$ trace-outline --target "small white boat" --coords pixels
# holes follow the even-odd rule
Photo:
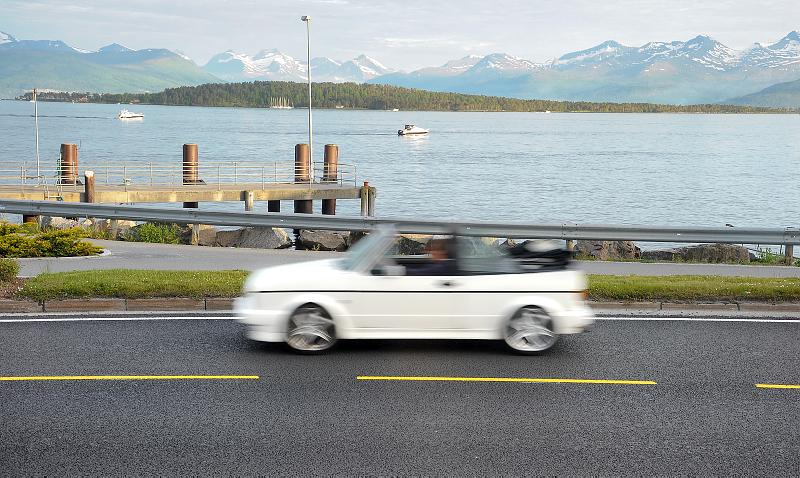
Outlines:
[[[428,134],[430,130],[416,126],[412,124],[406,124],[402,130],[398,130],[398,135],[417,135]]]
[[[142,119],[144,118],[144,114],[140,113],[135,113],[130,111],[126,109],[122,109],[117,116],[117,118],[122,120],[125,119]]]

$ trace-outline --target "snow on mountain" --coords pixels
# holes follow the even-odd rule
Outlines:
[[[307,81],[307,63],[298,60],[275,49],[263,50],[252,56],[231,51],[224,52],[213,57],[204,67],[209,72],[229,81],[266,80],[297,81]],[[317,81],[344,82],[363,82],[369,79],[394,71],[376,60],[365,55],[343,62],[324,57],[312,59],[311,64],[312,80]]]
[[[708,36],[699,35],[683,44],[680,48],[674,50],[674,56],[680,58],[686,58],[703,66],[717,70],[724,71],[738,66],[741,53],[726,46]]]
[[[506,72],[521,73],[535,70],[541,66],[531,61],[504,53],[495,53],[484,56],[466,71],[473,74],[483,71],[492,71],[506,73]]]
[[[559,67],[572,66],[578,64],[597,63],[607,61],[610,59],[624,56],[637,51],[637,48],[625,46],[615,41],[607,41],[592,48],[564,55],[552,62],[552,66]]]
[[[765,46],[757,43],[743,54],[742,58],[742,62],[744,66],[752,68],[783,68],[791,65],[800,64],[800,34],[796,31],[792,31],[782,39],[770,45]]]
[[[113,43],[102,47],[97,51],[100,53],[123,53],[133,51],[133,50],[117,43]]]

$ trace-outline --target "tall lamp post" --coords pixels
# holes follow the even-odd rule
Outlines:
[[[300,20],[306,23],[307,31],[307,67],[308,89],[308,131],[309,153],[309,186],[310,188],[314,176],[313,165],[313,151],[312,128],[312,94],[311,71],[310,44],[310,32],[311,16],[303,15]]]

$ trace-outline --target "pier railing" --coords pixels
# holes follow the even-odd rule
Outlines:
[[[308,179],[298,180],[308,169],[296,167],[295,161],[236,161],[232,162],[206,162],[198,165],[197,172],[198,181],[184,182],[184,169],[182,165],[166,165],[162,163],[146,162],[125,163],[108,162],[85,166],[84,170],[94,170],[97,186],[148,187],[166,186],[178,188],[184,187],[196,187],[200,185],[216,186],[220,188],[239,184],[264,188],[272,184],[307,183]],[[16,167],[0,168],[0,185],[43,186],[81,190],[80,180],[65,178],[61,169],[40,169],[27,165]],[[348,163],[338,163],[335,177],[326,171],[324,162],[314,162],[312,183],[319,184],[357,185],[358,179],[356,165]]]

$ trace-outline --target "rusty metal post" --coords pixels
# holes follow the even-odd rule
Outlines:
[[[254,192],[252,191],[243,191],[243,202],[244,200],[245,211],[253,211],[254,207]]]
[[[268,212],[280,212],[281,210],[281,204],[280,200],[269,200],[268,203]]]
[[[78,149],[76,144],[61,144],[61,156],[59,176],[61,184],[78,184]]]
[[[306,144],[297,144],[295,148],[295,183],[310,183],[309,154],[309,146]],[[313,213],[313,201],[309,199],[310,200],[294,200],[294,213]]]
[[[183,150],[182,173],[182,179],[183,185],[199,184],[199,166],[198,149],[197,144],[183,144]],[[198,202],[183,202],[183,208],[198,208],[199,206]]]
[[[95,177],[93,171],[84,171],[84,185],[85,189],[84,193],[83,202],[88,203],[95,203]]]
[[[793,244],[786,244],[785,247],[785,263],[788,265],[793,265],[794,263],[793,248]]]
[[[324,163],[323,182],[336,182],[338,177],[338,146],[334,144],[326,144],[324,150]],[[331,215],[335,215],[336,205],[336,199],[322,199],[322,214]]]
[[[362,187],[360,190],[360,212],[361,216],[368,216],[369,191],[369,183],[365,180]]]

